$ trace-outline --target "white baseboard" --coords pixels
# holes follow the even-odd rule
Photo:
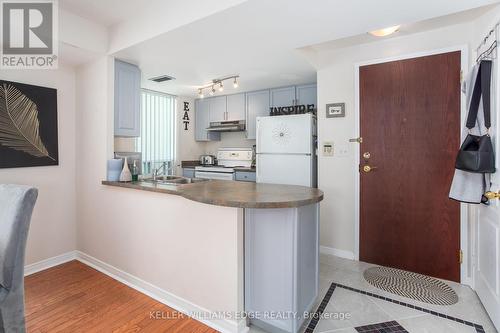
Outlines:
[[[353,252],[334,248],[324,246],[320,246],[320,253],[330,255],[332,255],[346,259],[355,260],[355,256]]]
[[[188,301],[121,270],[99,260],[80,251],[72,251],[67,253],[25,266],[25,276],[68,262],[72,260],[77,260],[142,293],[178,311],[187,315],[210,313],[210,311]],[[237,322],[224,319],[213,319],[197,318],[195,315],[195,319],[220,332],[225,333],[245,333],[249,330],[244,319]]]
[[[77,251],[71,251],[48,259],[47,259],[31,264],[25,266],[24,271],[24,277],[52,267],[77,259]]]

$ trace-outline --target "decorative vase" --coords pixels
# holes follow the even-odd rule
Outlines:
[[[132,175],[129,168],[128,164],[127,157],[125,157],[122,171],[120,175],[120,181],[123,182],[130,182],[132,179]]]

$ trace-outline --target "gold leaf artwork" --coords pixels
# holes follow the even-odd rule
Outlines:
[[[3,83],[0,87],[0,145],[13,149],[27,153],[35,157],[47,157],[55,161],[50,155],[40,137],[39,130],[38,110],[36,105],[27,97],[12,85]]]

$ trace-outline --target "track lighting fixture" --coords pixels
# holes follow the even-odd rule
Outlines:
[[[223,80],[224,81],[229,80],[233,80],[233,86],[235,89],[239,87],[238,81],[239,75],[231,75],[227,76],[211,80],[213,82],[209,84],[198,88],[198,94],[199,98],[203,98],[204,96],[204,92],[203,94],[204,89],[209,89],[209,95],[212,96],[216,93],[215,87],[216,89],[216,86],[219,92],[223,92],[224,88]]]

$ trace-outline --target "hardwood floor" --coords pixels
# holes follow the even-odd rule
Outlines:
[[[207,333],[218,332],[209,327],[170,308],[139,292],[77,261],[73,261],[29,276],[25,278],[27,332],[34,332],[174,332]]]

